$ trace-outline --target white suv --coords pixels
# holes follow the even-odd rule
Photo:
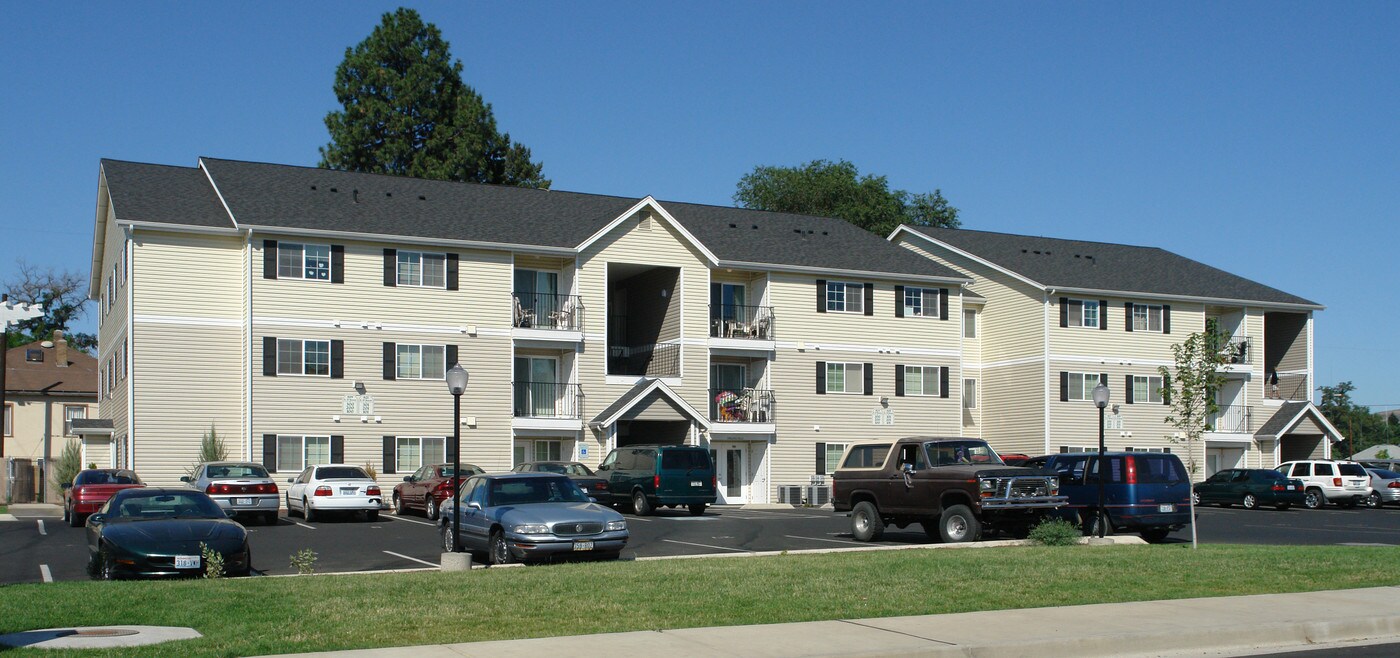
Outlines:
[[[1305,485],[1304,505],[1310,509],[1319,509],[1329,502],[1347,508],[1354,507],[1369,497],[1372,491],[1369,475],[1360,463],[1328,460],[1300,460],[1281,464],[1276,470],[1290,477],[1302,480]]]

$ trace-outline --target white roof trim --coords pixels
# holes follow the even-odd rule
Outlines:
[[[1105,290],[1084,288],[1062,287],[1056,287],[1057,292],[1108,296],[1124,298],[1134,298],[1155,300],[1216,303],[1234,305],[1244,305],[1296,310],[1324,310],[1325,306],[1319,305],[1299,304],[1239,299],[1207,297],[1173,294],[1139,292],[1123,290]]]
[[[205,167],[204,159],[200,156],[197,163],[198,168],[205,174],[206,178],[214,191],[226,213],[232,222],[235,229],[239,228],[236,218],[229,207],[222,193],[212,175],[212,172]]]
[[[1310,413],[1328,434],[1333,437],[1334,442],[1342,441],[1345,437],[1333,426],[1313,403],[1309,401],[1284,427],[1278,434],[1268,435],[1257,435],[1275,438],[1289,434],[1301,421],[1304,416]]]
[[[892,242],[902,231],[919,237],[942,248],[1004,274],[1041,290],[1049,290],[1048,286],[1028,278],[1018,273],[966,251],[953,246],[945,242],[938,240],[905,225],[900,225],[886,239]]]
[[[649,207],[664,219],[684,237],[687,241],[704,255],[712,266],[718,266],[719,260],[703,243],[696,238],[649,194],[574,248],[575,252],[579,254],[598,241],[642,209]]]
[[[660,379],[653,379],[649,385],[639,393],[627,404],[621,407],[608,417],[589,424],[595,426],[604,426],[611,425],[634,406],[646,398],[653,392],[659,392],[680,406],[706,430],[710,430],[711,422],[696,410]]]
[[[717,268],[745,269],[759,269],[777,272],[808,274],[821,274],[859,278],[875,278],[889,280],[913,281],[948,284],[970,284],[974,280],[960,277],[941,277],[935,276],[873,271],[851,270],[813,266],[800,266],[738,261],[721,261],[715,264]]]
[[[101,271],[103,252],[105,245],[106,220],[111,204],[111,199],[103,165],[99,162],[99,184],[91,259],[91,268],[89,278],[88,300],[100,300],[101,288]]]

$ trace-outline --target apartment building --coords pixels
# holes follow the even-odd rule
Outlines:
[[[94,357],[69,346],[61,331],[55,331],[51,339],[33,342],[8,349],[5,356],[5,377],[3,434],[0,445],[0,501],[21,502],[49,502],[61,498],[61,494],[49,479],[52,464],[69,441],[78,441],[84,465],[111,466],[110,438],[101,432],[82,429],[83,424],[97,415],[98,369]]]
[[[655,200],[434,181],[205,158],[192,167],[101,161],[89,296],[99,302],[102,379],[98,416],[111,427],[113,458],[154,484],[173,484],[196,459],[202,434],[214,427],[233,456],[262,462],[283,478],[315,463],[342,462],[371,465],[388,484],[426,463],[452,459],[451,436],[460,430],[462,459],[495,473],[529,460],[570,459],[596,465],[610,448],[647,441],[708,445],[717,463],[721,503],[774,502],[810,496],[805,486],[830,471],[847,441],[918,434],[949,435],[963,431],[963,307],[970,276],[838,220]],[[457,428],[443,372],[458,362],[470,373]]]
[[[1036,454],[1097,449],[1098,417],[1090,392],[1101,381],[1112,391],[1104,431],[1109,450],[1172,451],[1198,466],[1195,475],[1199,480],[1224,467],[1271,467],[1290,459],[1330,457],[1331,445],[1342,438],[1313,404],[1313,315],[1322,305],[1157,248],[966,230],[903,226],[892,233],[889,240],[973,280],[965,294],[963,362],[966,409],[963,415],[963,433],[985,438],[1000,450]],[[1172,346],[1210,325],[1227,334],[1225,385],[1216,398],[1220,409],[1202,446],[1186,446],[1164,420],[1168,413],[1158,366],[1174,367]]]

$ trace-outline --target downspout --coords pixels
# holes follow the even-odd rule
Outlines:
[[[123,276],[126,283],[126,329],[124,338],[125,348],[122,353],[128,363],[124,364],[126,377],[127,411],[126,415],[127,427],[123,440],[127,445],[125,468],[135,469],[134,450],[135,446],[134,423],[135,399],[134,394],[134,371],[135,360],[130,350],[134,343],[134,287],[135,279],[131,276],[133,268],[132,257],[134,253],[134,227],[127,227],[123,248],[125,265]],[[109,442],[109,448],[114,448]]]
[[[39,502],[47,503],[47,490],[48,476],[52,469],[51,464],[52,414],[52,401],[46,397],[45,401],[43,446],[43,466],[39,483]]]
[[[1049,330],[1050,315],[1049,306],[1049,301],[1056,291],[1053,287],[1045,290],[1043,301],[1043,318],[1042,322],[1043,342],[1043,374],[1042,378],[1044,418],[1044,443],[1043,454],[1051,454],[1050,442],[1051,427],[1050,406],[1050,384],[1049,375],[1050,371]]]
[[[252,406],[252,363],[251,359],[252,349],[252,269],[253,265],[252,250],[252,235],[253,231],[250,227],[245,234],[245,252],[244,275],[246,315],[244,319],[243,378],[244,397],[243,408],[244,415],[245,457],[250,462],[255,461],[253,453]]]

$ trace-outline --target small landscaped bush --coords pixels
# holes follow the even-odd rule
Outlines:
[[[1081,534],[1080,528],[1064,519],[1046,519],[1034,527],[1029,534],[1029,539],[1039,544],[1047,546],[1067,546],[1077,544]]]

